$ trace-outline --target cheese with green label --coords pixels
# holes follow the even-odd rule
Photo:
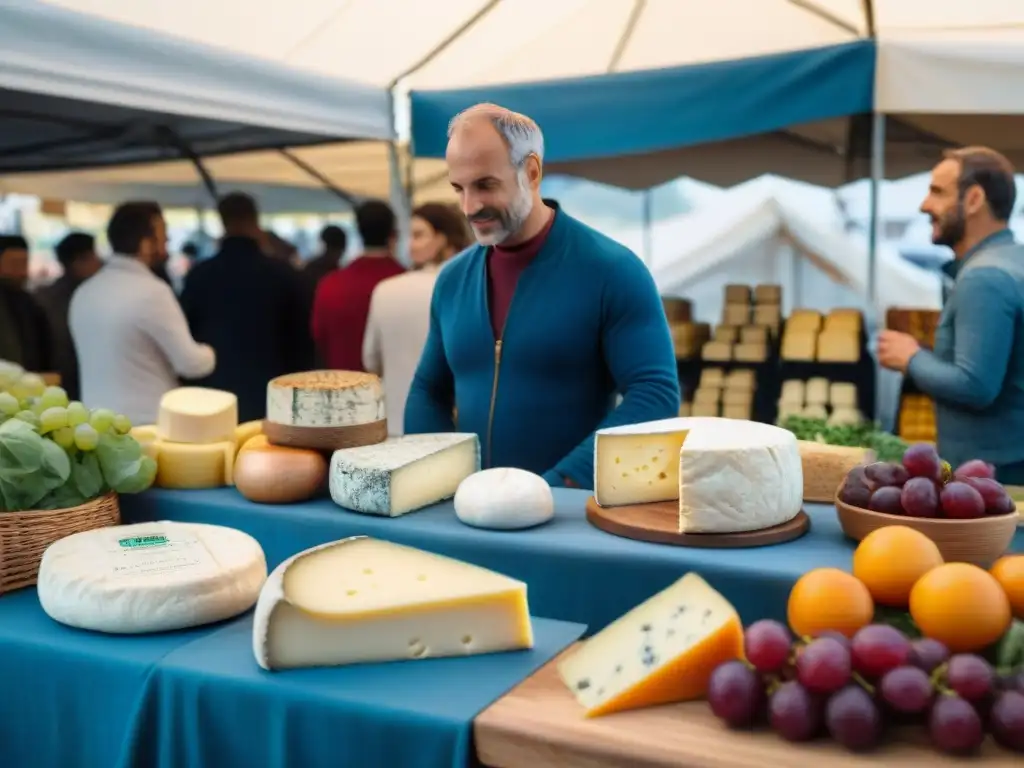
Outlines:
[[[50,545],[43,554],[36,585],[42,609],[55,621],[77,628],[117,634],[131,634],[170,631],[217,622],[243,613],[255,604],[267,575],[265,555],[254,538],[240,531],[220,526],[166,521],[102,528],[73,534]]]
[[[533,635],[524,583],[489,570],[405,546],[364,537],[355,537],[315,547],[291,558],[274,569],[260,595],[255,612],[253,643],[255,657],[260,666],[267,670],[474,655],[532,648]]]
[[[589,717],[662,704],[701,698],[706,694],[709,678],[717,665],[743,656],[743,628],[735,608],[697,574],[689,573],[671,586],[642,603],[586,641],[557,665],[559,674]]]

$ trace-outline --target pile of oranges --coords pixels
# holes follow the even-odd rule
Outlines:
[[[995,643],[1006,633],[1014,617],[1024,620],[1024,554],[1002,557],[989,571],[968,563],[945,563],[936,545],[924,534],[904,526],[887,526],[874,531],[863,540],[854,553],[852,573],[832,568],[815,569],[803,575],[792,589],[788,604],[788,623],[798,635],[813,637],[826,630],[835,630],[849,637],[873,621],[877,606],[909,611],[911,618],[924,635],[942,642],[954,653],[978,652]]]

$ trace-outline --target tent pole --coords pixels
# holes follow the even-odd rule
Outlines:
[[[173,129],[168,126],[159,126],[156,132],[160,134],[186,158],[191,161],[199,174],[205,188],[215,202],[219,197],[216,184],[212,176],[208,171],[201,158],[194,150],[190,144]]]
[[[314,179],[320,182],[326,189],[334,194],[346,203],[351,209],[355,208],[356,202],[353,196],[339,188],[326,176],[287,149],[279,149],[278,152],[287,160]]]
[[[868,243],[868,259],[867,290],[872,314],[876,312],[877,292],[877,257],[881,224],[879,217],[881,183],[885,175],[885,114],[876,112],[873,116],[871,139],[870,213],[870,223]]]

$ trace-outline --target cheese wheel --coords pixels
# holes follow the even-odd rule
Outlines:
[[[210,444],[234,439],[235,430],[238,426],[237,398],[234,394],[219,390],[197,387],[182,387],[170,391],[163,395],[160,402],[157,425],[158,433],[163,440],[180,443],[195,444]]]
[[[232,485],[235,454],[235,444],[229,441],[211,444],[195,445],[175,443],[158,439],[155,444],[157,467],[157,474],[155,483],[158,487],[172,489],[206,489]]]
[[[384,392],[381,380],[373,374],[342,371],[313,371],[282,376],[269,381],[267,392],[267,420],[282,425],[317,428],[359,426],[386,419]]]
[[[262,447],[244,447],[237,457],[234,472],[235,487],[246,499],[258,503],[273,504],[294,503],[310,499],[323,487],[327,477],[328,463],[322,454],[312,450],[267,445]],[[250,442],[258,441],[263,436],[256,436]]]
[[[492,468],[471,475],[461,482],[454,498],[455,513],[460,521],[474,527],[503,530],[522,529],[536,526],[550,521],[554,515],[554,502],[550,486],[541,476],[518,468]]]

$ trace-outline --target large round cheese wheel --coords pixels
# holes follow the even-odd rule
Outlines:
[[[554,516],[554,504],[551,489],[547,482],[540,476],[524,470],[513,468],[492,468],[470,475],[459,486],[454,499],[455,512],[461,522],[475,527],[505,530],[528,528],[548,522]]]
[[[38,597],[45,612],[54,620],[73,627],[110,633],[131,634],[170,631],[212,623],[241,614],[254,605],[267,575],[266,557],[257,541],[243,532],[221,526],[172,522],[155,522],[105,528],[73,534],[52,544],[44,553],[38,576]]]

